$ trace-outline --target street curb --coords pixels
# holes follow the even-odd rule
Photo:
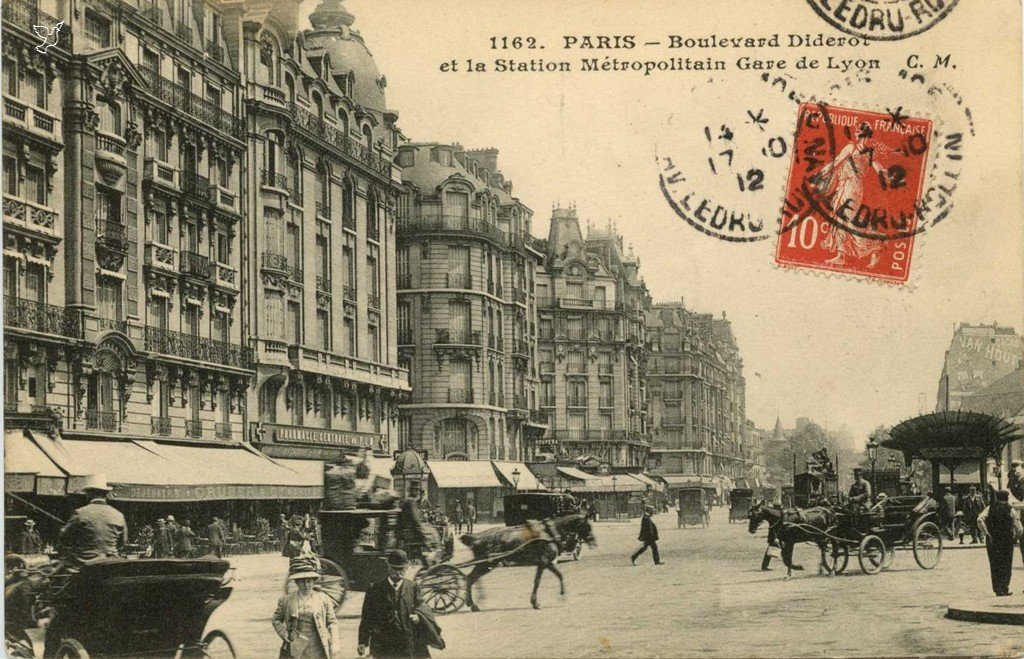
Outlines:
[[[1010,598],[994,598],[949,604],[946,617],[953,620],[982,623],[1024,626],[1024,604],[1020,603],[1020,598],[1011,596]],[[1007,599],[1011,600],[1003,603]]]

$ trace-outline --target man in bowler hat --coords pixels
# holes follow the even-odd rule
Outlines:
[[[645,506],[644,514],[641,520],[641,527],[638,539],[642,544],[638,550],[634,552],[631,558],[632,565],[636,565],[636,560],[649,546],[651,550],[655,565],[662,565],[657,544],[659,538],[658,534],[657,527],[652,518],[654,506]]]
[[[365,595],[358,635],[357,653],[362,656],[369,651],[372,656],[378,658],[430,658],[425,635],[418,632],[423,621],[417,611],[422,601],[420,587],[416,582],[404,578],[404,573],[408,565],[408,558],[404,551],[392,550],[387,556],[388,577],[371,585]]]

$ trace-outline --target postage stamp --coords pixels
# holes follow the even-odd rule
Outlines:
[[[920,216],[922,194],[932,136],[932,120],[907,116],[899,110],[888,114],[836,107],[821,103],[804,103],[800,105],[775,260],[781,266],[825,270],[900,284],[907,283]]]
[[[817,14],[834,27],[848,34],[874,40],[900,40],[925,32],[948,16],[958,4],[959,0],[807,0]]]

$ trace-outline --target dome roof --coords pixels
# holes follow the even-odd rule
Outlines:
[[[329,54],[335,75],[351,72],[354,78],[353,99],[362,106],[381,112],[386,110],[384,88],[386,83],[360,34],[351,28],[355,17],[343,7],[343,0],[322,0],[309,17],[314,30],[306,33],[307,43],[314,48],[321,48]]]
[[[393,475],[402,475],[425,476],[429,471],[425,460],[422,455],[413,449],[409,449],[399,455],[396,460],[395,465],[392,471]]]

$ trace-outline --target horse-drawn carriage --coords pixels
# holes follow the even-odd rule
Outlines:
[[[60,659],[86,659],[90,656],[165,656],[177,659],[194,658],[235,657],[235,651],[227,635],[221,629],[206,630],[210,615],[230,596],[233,571],[226,560],[214,559],[106,559],[84,565],[75,572],[58,572],[48,560],[26,560],[13,555],[6,560],[5,591],[5,636],[7,655],[13,657],[56,657]]]
[[[707,494],[703,488],[697,487],[689,487],[678,490],[677,528],[684,528],[688,525],[708,527],[710,522],[710,503]]]
[[[749,511],[753,503],[754,493],[752,489],[742,488],[735,488],[730,491],[730,501],[729,522],[744,521],[748,518]]]
[[[504,520],[507,527],[523,526],[532,520],[538,521],[548,520],[565,515],[579,513],[578,506],[570,495],[548,492],[529,492],[506,495],[503,500],[504,504]],[[561,556],[578,560],[581,552],[583,543],[577,533],[568,533],[561,537]]]

